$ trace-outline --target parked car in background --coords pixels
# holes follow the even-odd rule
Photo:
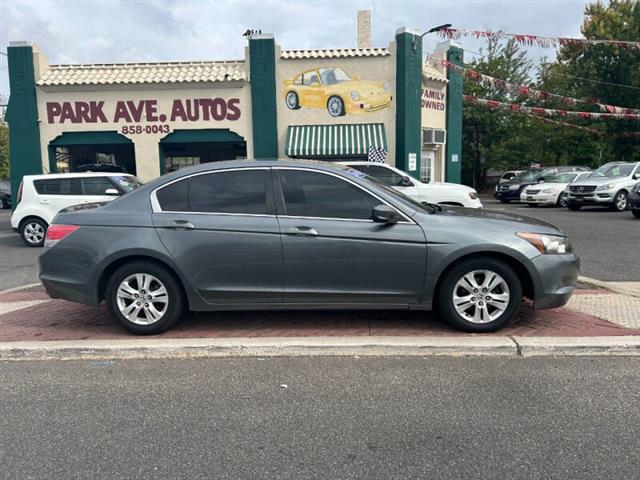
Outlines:
[[[524,171],[520,170],[509,170],[503,173],[498,181],[499,184],[502,183],[506,182],[512,179]]]
[[[10,209],[11,207],[11,195],[8,193],[1,191],[0,192],[0,209]]]
[[[633,214],[636,218],[640,218],[640,181],[634,185],[629,194],[629,203]]]
[[[522,190],[531,185],[542,183],[548,178],[559,173],[570,172],[576,172],[589,171],[588,167],[576,166],[559,166],[557,167],[551,167],[543,169],[535,169],[527,170],[514,177],[510,180],[496,186],[495,192],[495,196],[501,203],[508,203],[512,201],[520,201]]]
[[[47,233],[46,245],[39,258],[40,277],[49,296],[92,305],[105,301],[111,314],[126,328],[137,334],[154,334],[172,327],[187,310],[198,311],[298,309],[375,309],[430,310],[436,305],[443,318],[458,328],[479,332],[495,331],[517,315],[523,297],[531,298],[536,309],[564,306],[575,288],[580,263],[565,234],[554,226],[535,219],[481,210],[443,207],[419,203],[356,169],[329,163],[283,160],[214,162],[187,168],[164,176],[100,208],[59,212]]]
[[[92,163],[90,164],[86,164],[80,165],[76,167],[76,172],[100,172],[121,173],[125,173],[125,168],[121,165],[102,163]]]
[[[125,174],[83,173],[67,173],[63,174],[35,175],[24,176],[19,188],[16,207],[11,217],[11,227],[20,234],[25,244],[31,247],[39,247],[43,245],[48,227],[55,216],[60,210],[73,205],[97,202],[108,202],[119,196],[129,192],[143,184],[135,176]]]
[[[409,176],[401,170],[386,164],[366,161],[340,163],[360,171],[378,180],[386,185],[394,188],[418,202],[426,202],[435,204],[457,206],[472,208],[482,208],[482,204],[475,189],[460,184],[441,182],[424,183]]]
[[[623,211],[627,209],[629,192],[640,179],[640,163],[610,162],[598,168],[587,178],[576,182],[569,186],[569,191],[567,207],[571,210],[577,210],[586,205],[594,205],[607,206],[614,211]]]
[[[520,197],[520,201],[531,206],[536,206],[541,205],[566,207],[568,193],[566,192],[567,186],[573,182],[583,179],[589,176],[592,172],[565,172],[546,178],[544,182],[529,186],[523,189]]]

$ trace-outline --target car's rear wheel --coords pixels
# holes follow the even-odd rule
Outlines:
[[[568,201],[567,194],[563,192],[563,193],[560,194],[556,203],[556,206],[561,207],[566,207],[568,203]]]
[[[30,247],[41,247],[44,243],[48,226],[44,220],[37,218],[29,218],[21,223],[19,230],[22,239],[25,244]]]
[[[470,259],[462,262],[445,274],[438,295],[438,304],[440,312],[450,325],[463,330],[475,332],[484,332],[495,331],[511,320],[517,313],[522,301],[522,288],[520,280],[512,268],[503,262],[492,259]]]
[[[110,313],[125,328],[134,333],[143,335],[160,333],[168,329],[179,320],[184,310],[184,301],[181,288],[175,278],[164,268],[152,262],[135,262],[125,265],[116,270],[109,280],[106,289],[105,295]]]
[[[570,202],[567,203],[567,208],[572,211],[577,211],[581,209],[582,205],[576,203]]]
[[[612,204],[610,208],[614,211],[621,212],[626,210],[628,206],[628,197],[626,192],[620,190],[615,196]]]
[[[299,101],[299,99],[297,93],[293,91],[289,91],[286,95],[285,99],[285,103],[288,108],[292,110],[296,110],[300,108]]]
[[[345,113],[343,100],[338,96],[331,96],[327,102],[327,109],[329,113],[332,117],[339,117],[344,115]]]

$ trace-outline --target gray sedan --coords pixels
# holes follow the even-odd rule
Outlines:
[[[39,258],[40,277],[50,296],[95,305],[105,300],[112,315],[127,329],[138,334],[160,333],[175,324],[187,309],[197,311],[273,309],[381,309],[430,310],[436,307],[447,322],[464,330],[482,332],[497,330],[515,316],[525,296],[533,300],[535,308],[559,307],[567,302],[575,287],[580,262],[562,230],[535,219],[494,212],[418,203],[357,170],[329,163],[298,161],[238,161],[203,164],[166,175],[106,205],[83,205],[61,211],[49,229],[44,249]]]

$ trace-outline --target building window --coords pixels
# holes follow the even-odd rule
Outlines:
[[[186,167],[192,166],[200,164],[200,157],[194,156],[170,156],[165,158],[166,171],[167,173],[176,171]]]

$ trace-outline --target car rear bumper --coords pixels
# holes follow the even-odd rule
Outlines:
[[[573,253],[561,255],[541,255],[531,260],[538,275],[534,304],[534,309],[543,309],[560,307],[566,304],[575,290],[579,273],[580,263],[579,257]]]
[[[92,305],[99,305],[99,300],[97,294],[97,289],[87,276],[83,273],[84,269],[79,265],[74,263],[68,255],[62,254],[54,248],[44,247],[42,252],[38,258],[39,277],[48,295],[53,298],[58,298],[80,303]]]

